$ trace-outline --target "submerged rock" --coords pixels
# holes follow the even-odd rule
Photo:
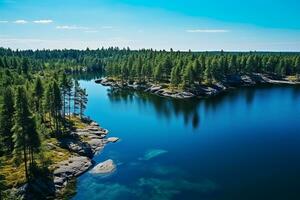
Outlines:
[[[146,161],[158,156],[163,154],[167,153],[167,151],[162,149],[151,149],[153,150],[148,150],[144,155],[143,157],[139,158],[139,160],[146,160]]]
[[[113,161],[114,160],[109,159],[105,161],[101,163],[100,163],[94,167],[91,171],[91,173],[98,174],[106,174],[111,173],[116,170],[116,166]]]
[[[111,137],[107,138],[107,141],[110,142],[114,143],[118,141],[120,139],[117,137]]]

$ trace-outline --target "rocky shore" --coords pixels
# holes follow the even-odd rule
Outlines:
[[[240,86],[252,86],[258,84],[289,84],[293,85],[296,84],[300,84],[300,82],[292,81],[286,79],[257,73],[245,75],[234,75],[228,76],[220,82],[205,85],[201,84],[195,85],[194,88],[188,88],[183,91],[181,90],[171,90],[167,88],[162,85],[159,85],[151,83],[146,83],[140,84],[136,82],[130,84],[126,82],[121,82],[110,79],[104,78],[95,80],[95,82],[104,86],[109,86],[114,89],[122,89],[122,88],[143,90],[146,92],[152,93],[160,96],[181,99],[186,99],[194,97],[202,97],[213,96],[221,93],[227,90]]]
[[[69,136],[60,140],[59,146],[71,152],[71,156],[67,159],[58,163],[50,167],[54,168],[53,175],[54,188],[56,194],[63,193],[63,189],[67,186],[68,182],[75,178],[79,176],[93,167],[94,163],[92,159],[94,155],[100,153],[107,143],[111,142],[115,142],[119,139],[117,137],[107,138],[108,130],[100,127],[98,123],[92,122],[83,128],[74,130]]]

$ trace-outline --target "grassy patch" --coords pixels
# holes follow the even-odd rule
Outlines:
[[[0,172],[0,176],[2,176],[4,180],[3,181],[4,186],[9,188],[14,187],[20,186],[26,182],[24,165],[23,163],[19,165],[16,165],[13,158],[12,158],[4,156],[0,158],[1,160],[1,164],[2,164]]]
[[[287,80],[295,82],[300,80],[299,79],[298,76],[287,76]]]
[[[51,139],[46,139],[43,143],[44,152],[43,155],[44,159],[49,162],[50,166],[50,170],[55,170],[54,165],[60,162],[68,159],[72,154],[67,150],[60,147],[56,138],[49,138]]]
[[[47,165],[49,168],[49,170],[55,170],[54,165],[60,162],[68,159],[72,154],[67,150],[60,147],[59,147],[57,139],[53,138],[43,140],[42,151],[40,154],[35,156],[38,166],[43,166]],[[22,163],[18,165],[14,162],[14,158],[4,156],[0,158],[2,166],[1,165],[0,176],[2,176],[4,180],[3,181],[4,186],[8,188],[16,187],[22,185],[26,182],[25,176],[25,172],[24,163]]]
[[[72,116],[71,115],[70,120],[68,119],[70,124],[72,124],[73,128],[80,129],[82,129],[86,127],[88,125],[82,121],[83,120],[76,116]]]

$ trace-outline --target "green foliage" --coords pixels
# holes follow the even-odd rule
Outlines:
[[[0,112],[0,152],[6,152],[7,154],[12,153],[13,149],[14,144],[13,146],[12,136],[13,134],[11,130],[13,126],[14,103],[14,99],[12,89],[8,87],[4,89],[3,94],[3,101]]]
[[[34,152],[38,152],[40,145],[40,141],[39,136],[36,130],[35,120],[30,111],[26,92],[23,86],[19,86],[16,91],[15,109],[14,120],[14,125],[12,129],[14,133],[13,135],[14,143],[14,152],[18,159],[22,159],[24,163],[25,167],[26,179],[29,180],[30,173],[27,165],[28,159],[30,159],[30,165],[34,164],[34,158],[33,156]]]

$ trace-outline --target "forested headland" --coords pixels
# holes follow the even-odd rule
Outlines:
[[[208,85],[227,82],[231,77],[256,74],[263,74],[280,79],[285,79],[298,82],[300,73],[300,53],[244,52],[191,52],[167,51],[119,49],[111,47],[106,49],[87,50],[15,50],[0,48],[0,177],[1,197],[12,195],[4,191],[13,187],[19,187],[27,183],[33,182],[36,178],[51,175],[50,163],[65,160],[69,153],[61,148],[62,157],[58,158],[55,151],[47,151],[44,146],[65,137],[70,133],[75,123],[81,123],[80,120],[83,116],[87,101],[87,96],[86,92],[71,75],[93,72],[101,73],[113,81],[129,84],[149,84],[163,85],[172,90],[180,90],[193,89],[200,85]]]
[[[40,62],[36,59],[29,56],[22,55],[6,55],[7,51],[6,49],[3,57],[3,50],[1,50],[0,65],[0,153],[0,199],[17,199],[24,195],[19,195],[17,191],[9,189],[22,187],[27,182],[25,194],[31,195],[35,192],[39,192],[40,199],[46,197],[40,194],[46,191],[39,191],[33,186],[41,184],[37,181],[48,182],[52,175],[53,169],[49,168],[52,164],[67,159],[70,154],[67,150],[59,147],[54,151],[49,151],[47,145],[57,143],[59,139],[67,137],[74,126],[80,124],[87,101],[87,95],[85,90],[80,87],[78,81],[67,75],[64,70],[53,68],[54,69],[40,67],[47,63]],[[32,195],[26,198],[32,199]]]

